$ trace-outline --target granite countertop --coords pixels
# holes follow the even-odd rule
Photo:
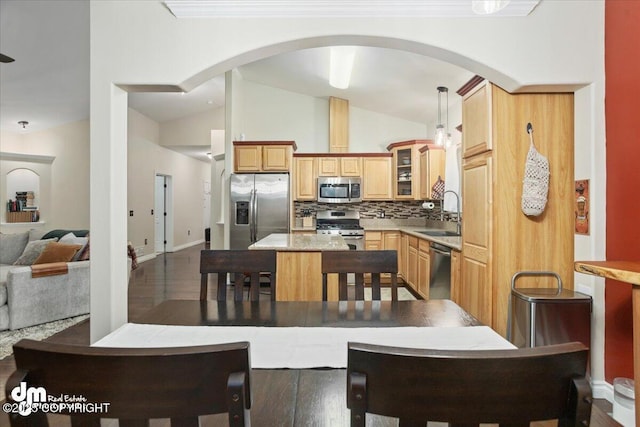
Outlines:
[[[441,228],[438,228],[426,226],[396,224],[389,222],[382,222],[375,224],[361,224],[366,231],[400,231],[421,239],[435,242],[451,248],[460,252],[462,248],[462,240],[461,236],[431,236],[419,233],[420,231],[441,230]],[[315,228],[304,227],[295,227],[290,230],[299,232],[302,231],[315,232]]]
[[[417,237],[421,239],[432,241],[438,243],[456,250],[461,252],[462,246],[462,240],[461,236],[431,236],[419,233],[420,231],[424,231],[441,230],[435,228],[412,226],[400,226],[399,230],[410,235]]]
[[[299,251],[300,252],[313,252],[327,250],[350,250],[342,237],[338,235],[298,234],[274,233],[249,246],[248,249],[253,250]]]

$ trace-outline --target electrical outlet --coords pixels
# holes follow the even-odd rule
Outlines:
[[[132,210],[129,211],[129,215],[130,217],[134,216],[134,211]]]

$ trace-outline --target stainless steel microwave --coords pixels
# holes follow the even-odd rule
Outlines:
[[[357,177],[318,177],[318,183],[317,202],[333,203],[356,203],[362,201],[361,190],[361,178]]]

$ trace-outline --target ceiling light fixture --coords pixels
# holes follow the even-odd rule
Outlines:
[[[334,87],[340,89],[347,89],[349,86],[355,55],[356,46],[332,46],[330,49],[330,73],[329,84]]]
[[[30,123],[27,121],[26,121],[22,120],[24,121],[19,121],[18,124],[21,125],[23,130],[26,130],[26,126]]]
[[[435,140],[436,144],[440,146],[444,146],[448,139],[450,135],[448,132],[448,88],[443,86],[437,87],[438,93],[438,122],[436,126]],[[446,121],[447,125],[446,130],[442,121],[441,98],[443,93],[447,94],[446,95]]]
[[[472,0],[472,9],[474,13],[482,15],[493,14],[498,12],[503,9],[509,4],[510,0]]]

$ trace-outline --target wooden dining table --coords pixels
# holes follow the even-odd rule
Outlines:
[[[481,326],[480,322],[450,300],[338,302],[228,302],[181,300],[168,300],[158,305],[140,318],[135,323],[166,325],[199,326],[335,327],[400,327],[404,326],[445,327]],[[349,411],[346,405],[346,369],[253,369],[251,379],[252,400],[251,413],[251,425],[258,426],[349,426]],[[225,414],[203,417],[202,426],[226,425],[227,421]],[[379,416],[371,415],[371,420],[380,426],[397,425],[397,420]]]

